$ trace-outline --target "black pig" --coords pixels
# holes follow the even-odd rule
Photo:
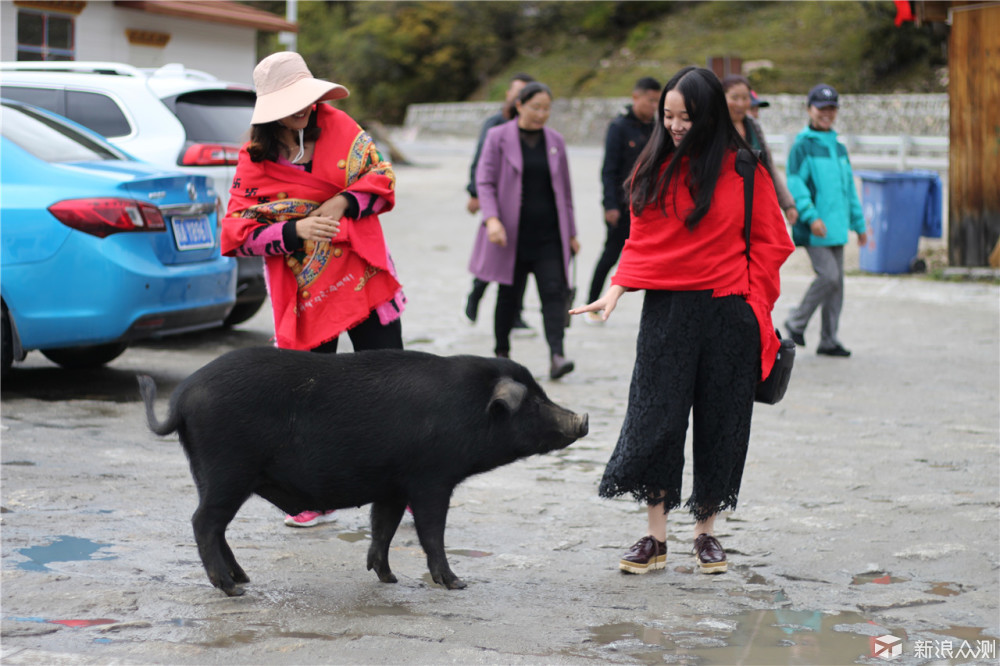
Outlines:
[[[371,541],[366,564],[384,582],[397,582],[388,564],[388,548],[407,505],[411,507],[418,536],[434,581],[454,590],[467,586],[450,570],[443,547],[446,517],[453,489],[464,479],[528,456],[563,448],[588,433],[588,415],[578,415],[553,403],[525,368],[509,360],[465,356],[443,357],[413,351],[389,350],[342,354],[320,354],[263,347],[231,351],[193,373],[173,391],[168,418],[160,423],[155,414],[156,385],[149,376],[138,377],[150,429],[160,436],[177,431],[198,490],[199,504],[192,519],[198,550],[211,583],[231,596],[243,593],[236,585],[250,581],[225,541],[226,528],[242,505],[255,493],[289,514],[371,504]]]

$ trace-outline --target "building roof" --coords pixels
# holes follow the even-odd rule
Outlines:
[[[252,28],[262,31],[273,32],[287,31],[297,33],[299,29],[296,23],[289,22],[277,15],[242,4],[225,0],[115,0],[115,6],[158,14]]]

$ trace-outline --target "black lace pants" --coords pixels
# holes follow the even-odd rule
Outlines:
[[[755,390],[760,372],[759,327],[751,308],[741,296],[712,298],[710,291],[688,292],[647,291],[644,301],[628,405],[618,443],[606,468],[598,493],[605,498],[630,493],[638,501],[653,504],[663,503],[665,512],[680,506],[685,442],[689,417],[693,413],[693,490],[686,505],[699,521],[723,510],[736,507],[748,445]]]

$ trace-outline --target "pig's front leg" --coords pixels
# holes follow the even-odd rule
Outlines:
[[[397,578],[391,571],[388,561],[388,553],[391,541],[401,520],[406,505],[405,501],[383,501],[373,503],[371,510],[371,527],[372,541],[369,548],[367,560],[367,570],[374,569],[381,582],[390,583],[397,583]]]
[[[467,585],[451,571],[445,554],[444,533],[450,496],[410,501],[418,537],[427,559],[429,569],[434,582],[444,586],[448,589],[464,589]]]

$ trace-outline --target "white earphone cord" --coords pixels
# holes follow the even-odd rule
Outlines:
[[[293,163],[298,163],[304,156],[304,129],[298,129],[299,141],[299,149],[297,154],[292,160]]]

